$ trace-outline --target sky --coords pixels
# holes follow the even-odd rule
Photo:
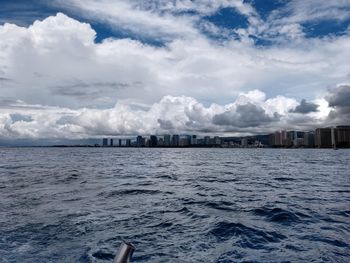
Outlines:
[[[108,137],[174,133],[185,134],[241,136],[267,133],[283,129],[312,130],[318,127],[350,124],[350,0],[216,0],[38,0],[0,0],[0,142],[15,140],[83,139]]]

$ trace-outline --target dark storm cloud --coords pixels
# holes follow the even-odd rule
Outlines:
[[[276,121],[278,121],[280,117],[276,112],[273,117],[267,115],[264,109],[258,106],[251,103],[248,103],[243,105],[238,105],[235,111],[227,111],[223,113],[215,115],[213,118],[213,123],[217,125],[224,126],[232,126],[241,128],[248,127],[256,127]]]
[[[13,82],[13,80],[9,78],[4,77],[0,77],[0,84],[3,83]],[[0,85],[0,89],[2,86],[3,85]]]
[[[303,98],[299,105],[294,108],[296,109],[289,111],[292,113],[298,113],[305,114],[313,112],[317,112],[318,110],[319,105],[309,102],[308,102],[304,99]]]
[[[173,124],[170,120],[165,120],[159,119],[157,120],[159,124],[161,129],[170,131],[170,130],[174,129],[174,125]]]
[[[331,90],[331,91],[330,95],[326,97],[330,107],[335,107],[349,108],[350,106],[350,85],[341,85],[335,89]]]
[[[12,98],[4,97],[0,97],[0,107],[8,107],[17,102],[16,101],[16,100]]]
[[[56,95],[60,95],[64,96],[84,98],[84,97],[88,98],[98,96],[103,93],[108,93],[117,91],[129,88],[129,87],[138,88],[142,87],[142,82],[136,81],[132,83],[112,82],[97,82],[91,83],[79,82],[72,84],[65,85],[54,87],[53,93]]]
[[[338,122],[336,123],[343,124],[349,124],[350,120],[350,85],[341,85],[336,88],[330,91],[330,94],[326,98],[329,104],[329,106],[335,109],[331,111],[329,115],[329,118],[334,120]]]

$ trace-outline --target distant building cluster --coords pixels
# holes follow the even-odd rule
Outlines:
[[[269,143],[268,145],[272,147],[287,147],[285,148],[294,147],[306,147],[311,148],[315,146],[315,132],[313,131],[306,132],[302,131],[288,131],[282,130],[284,131],[277,131],[273,134],[269,134]]]
[[[176,135],[178,134],[173,135],[167,134],[162,136],[154,135],[149,136],[145,137],[139,135],[134,139],[112,139],[104,138],[102,142],[102,146],[107,147],[191,147],[189,146],[196,147],[204,146],[207,147],[218,147],[222,146],[223,138],[218,136],[211,137],[209,136],[205,136],[202,138],[198,138],[197,135]]]
[[[314,131],[288,131],[284,130],[275,132],[271,134],[241,137],[222,137],[216,136],[212,137],[208,136],[200,137],[196,135],[172,135],[168,134],[160,136],[156,135],[146,136],[140,136],[140,135],[133,139],[114,139],[103,138],[102,143],[102,147],[209,147],[232,148],[257,148],[268,147],[279,148],[277,147],[286,148],[350,148],[350,126],[337,126],[335,127],[319,128]]]
[[[307,132],[297,131],[279,131],[269,135],[269,146],[274,147],[303,147],[314,148],[312,147],[321,148],[350,148],[350,126],[335,126],[337,127],[318,128],[314,131]]]

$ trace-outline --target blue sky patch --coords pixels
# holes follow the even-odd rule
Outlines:
[[[42,20],[51,15],[52,15],[58,12],[52,8],[47,6],[43,1],[37,0],[27,1],[29,0],[18,0],[14,1],[4,0],[0,0],[0,24],[9,23],[13,23],[19,26],[28,26],[32,24],[36,20]]]
[[[120,30],[114,29],[107,24],[102,23],[98,23],[94,21],[86,21],[86,19],[80,18],[75,17],[75,19],[80,20],[78,21],[89,23],[91,26],[96,32],[96,36],[95,41],[96,43],[100,43],[104,40],[108,38],[112,38],[119,39],[129,38],[135,40],[155,46],[163,46],[166,42],[161,39],[156,39],[139,35],[127,30]],[[68,16],[72,17],[71,15]]]
[[[13,123],[21,121],[28,122],[29,122],[33,121],[32,117],[28,115],[24,115],[17,113],[13,113],[15,114],[10,114],[10,116],[12,120]]]
[[[221,8],[216,14],[203,18],[206,20],[210,22],[219,27],[222,27],[228,29],[244,28],[248,27],[249,23],[247,17],[236,11],[235,9],[231,8]]]
[[[245,3],[248,3],[253,6],[260,16],[261,18],[265,20],[271,13],[273,11],[279,9],[283,7],[291,1],[281,0],[246,0]]]
[[[258,46],[264,47],[265,46],[269,46],[273,44],[273,41],[268,39],[255,36],[251,35],[249,37],[254,40],[255,45]]]
[[[330,35],[335,35],[337,36],[346,34],[350,26],[350,18],[349,20],[341,21],[329,20],[313,21],[301,24],[306,35],[306,37],[313,38],[318,37],[322,37]]]

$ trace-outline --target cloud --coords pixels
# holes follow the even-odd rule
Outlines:
[[[103,92],[106,96],[113,96],[113,93],[126,89],[130,89],[134,87],[138,87],[142,88],[142,83],[140,82],[129,83],[109,82],[97,82],[87,83],[78,81],[73,84],[62,85],[60,86],[52,87],[53,91],[53,94],[62,96],[75,97],[85,100],[92,100],[97,97]]]
[[[189,36],[198,34],[197,30],[192,25],[195,18],[190,16],[183,15],[175,16],[169,12],[159,13],[160,9],[154,10],[151,5],[147,5],[145,1],[128,1],[122,0],[117,2],[106,0],[99,1],[93,0],[80,1],[82,0],[57,0],[53,3],[57,6],[64,7],[69,10],[77,12],[79,10],[79,15],[84,16],[102,23],[107,23],[112,26],[115,30],[123,30],[131,32],[138,35],[142,35],[159,39],[166,41],[178,36]]]
[[[326,97],[327,102],[328,100],[329,105],[332,109],[332,110],[329,114],[329,118],[332,123],[335,123],[340,125],[345,124],[349,124],[350,122],[350,84],[340,84],[335,88],[329,91],[329,93]]]
[[[85,12],[87,18],[102,20],[117,30],[126,31],[164,41],[163,45],[157,46],[128,38],[108,38],[99,43],[95,43],[96,33],[88,23],[83,23],[62,13],[37,21],[25,28],[11,24],[0,25],[0,138],[25,138],[83,138],[109,135],[165,133],[257,133],[292,127],[312,128],[316,124],[323,124],[328,115],[339,122],[347,120],[348,110],[341,100],[347,93],[348,85],[331,90],[325,100],[324,94],[327,88],[349,80],[350,35],[308,39],[303,36],[302,19],[291,18],[283,19],[282,10],[274,12],[271,17],[276,17],[276,21],[268,20],[263,22],[252,6],[241,1],[203,1],[199,4],[189,1],[92,1],[59,1],[65,8],[81,13]],[[209,37],[201,31],[203,17],[214,13],[224,7],[233,7],[248,18],[249,28],[235,30],[238,37],[217,41]],[[277,40],[270,45],[257,46],[251,37],[255,36]],[[211,28],[220,36],[223,28]],[[15,122],[12,114],[18,114],[19,119]],[[305,99],[300,104],[300,93]]]
[[[300,22],[320,20],[345,20],[350,18],[349,9],[350,11],[349,1],[345,0],[322,1],[312,0],[307,1],[299,0],[290,1],[288,5],[279,12],[275,12],[275,17],[284,14],[290,14],[283,19],[287,20],[288,22],[292,22],[291,21],[300,23]]]
[[[308,102],[304,99],[303,98],[299,105],[296,106],[295,109],[294,109],[289,112],[296,113],[307,114],[313,112],[317,112],[318,110],[318,105],[314,103],[310,102]]]
[[[249,92],[240,94],[234,101],[222,105],[214,103],[206,106],[194,98],[182,96],[178,97],[170,96],[165,96],[158,101],[147,107],[135,107],[127,101],[117,102],[114,107],[104,109],[82,108],[73,110],[66,108],[35,105],[18,104],[6,109],[0,109],[0,138],[30,138],[34,139],[43,138],[49,139],[62,138],[68,139],[99,138],[105,136],[116,136],[127,135],[134,136],[138,134],[144,135],[173,133],[184,134],[228,134],[232,135],[266,133],[285,128],[289,128],[291,123],[295,126],[299,125],[304,128],[314,128],[315,123],[322,123],[327,116],[319,118],[310,117],[302,119],[289,111],[299,104],[296,100],[279,96],[267,99],[265,94],[257,89]]]
[[[311,0],[307,1],[299,0],[293,0],[289,1],[279,1],[280,8],[273,9],[265,19],[262,14],[251,13],[249,17],[250,24],[248,28],[239,30],[241,37],[250,38],[253,36],[257,43],[288,45],[288,43],[299,44],[303,45],[308,38],[319,38],[328,37],[336,35],[348,35],[349,22],[350,18],[350,5],[349,1],[340,0],[330,1],[323,1]],[[322,28],[322,23],[328,25]],[[332,32],[326,30],[332,28]],[[317,31],[314,35],[310,33]]]
[[[238,135],[267,133],[282,129],[293,129],[308,130],[331,124],[337,125],[349,123],[349,107],[347,101],[339,98],[347,95],[349,86],[341,85],[331,91],[326,97],[333,109],[329,115],[325,115],[323,102],[319,99],[321,111],[306,114],[296,114],[292,112],[299,105],[295,99],[279,96],[266,99],[266,94],[258,90],[242,93],[232,102],[224,105],[214,104],[206,106],[194,98],[181,96],[182,97],[165,96],[159,101],[147,107],[145,105],[139,106],[126,101],[120,101],[114,107],[106,109],[99,109],[85,108],[73,110],[66,108],[24,104],[23,102],[9,103],[7,107],[0,109],[0,138],[17,139],[37,139],[41,138],[52,139],[59,138],[72,139],[99,138],[103,136],[116,136],[127,135],[134,136],[138,134],[144,135],[169,133],[206,134],[215,134]]]
[[[186,0],[168,1],[157,0],[143,1],[137,1],[133,1],[138,7],[150,10],[157,11],[175,13],[181,13],[186,12],[193,11],[199,14],[204,15],[213,14],[221,8],[225,8],[229,7],[237,9],[240,13],[248,15],[254,11],[250,5],[240,0],[221,0],[213,1],[209,0],[193,1]]]
[[[242,105],[238,105],[234,111],[230,110],[220,114],[215,115],[213,119],[213,123],[217,125],[224,126],[231,126],[241,128],[254,127],[258,127],[264,124],[273,122],[279,120],[279,116],[276,112],[273,117],[269,116],[262,108],[255,105],[251,103],[249,103]]]
[[[161,129],[166,131],[170,131],[169,132],[173,130],[174,129],[174,125],[173,124],[170,120],[166,120],[158,119],[158,123],[159,123]]]
[[[225,0],[213,1],[207,0],[195,1],[183,0],[171,1],[153,0],[149,1],[135,0],[121,0],[117,1],[105,0],[100,1],[94,0],[55,0],[52,4],[78,14],[83,17],[102,23],[107,23],[110,27],[116,31],[128,31],[137,37],[142,36],[145,38],[151,38],[163,41],[169,41],[178,38],[195,39],[200,35],[200,31],[197,25],[202,23],[201,18],[214,14],[222,8],[234,8],[237,12],[247,16],[254,15],[255,11],[249,4],[239,0]]]
[[[350,56],[349,48],[350,38],[345,37],[317,40],[305,40],[304,46],[273,46],[262,48],[237,40],[232,40],[220,44],[213,42],[202,35],[195,35],[193,39],[177,38],[161,47],[155,47],[131,39],[108,39],[99,44],[94,42],[96,33],[89,24],[79,22],[61,13],[35,23],[27,28],[8,24],[0,26],[0,49],[2,77],[13,81],[1,82],[1,96],[25,101],[31,104],[59,105],[65,107],[110,107],[118,100],[126,99],[147,103],[152,103],[167,95],[193,97],[202,101],[225,103],[234,98],[241,92],[258,89],[272,96],[288,93],[290,97],[298,96],[302,91],[307,98],[311,98],[323,87],[331,86],[345,80],[349,73],[346,66]]]
[[[7,82],[12,81],[10,79],[2,77],[0,77],[0,82]]]
[[[266,13],[259,13],[254,7],[254,1],[231,0],[224,0],[212,1],[208,0],[194,1],[183,0],[171,1],[153,0],[149,1],[137,0],[128,1],[124,0],[117,1],[107,0],[98,1],[94,0],[56,0],[50,3],[56,7],[63,8],[69,12],[83,18],[106,24],[117,33],[126,32],[134,38],[146,41],[159,43],[171,41],[175,39],[195,39],[202,35],[213,36],[212,40],[216,41],[229,40],[233,37],[245,42],[254,42],[258,43],[271,42],[275,44],[285,44],[291,41],[297,43],[303,41],[309,31],[313,31],[316,24],[326,20],[328,24],[346,23],[350,18],[349,12],[350,8],[349,2],[344,0],[322,1],[312,0],[308,1],[294,0],[278,3],[280,7],[274,10],[265,18]],[[236,13],[246,18],[248,22],[248,27],[238,23],[228,29],[224,27],[215,25],[207,19],[209,16],[218,14],[222,9],[232,9]],[[226,17],[227,20],[236,20],[238,17]]]
[[[330,107],[339,108],[349,108],[350,106],[350,84],[341,84],[336,88],[331,90],[329,95],[327,97],[328,102]]]

